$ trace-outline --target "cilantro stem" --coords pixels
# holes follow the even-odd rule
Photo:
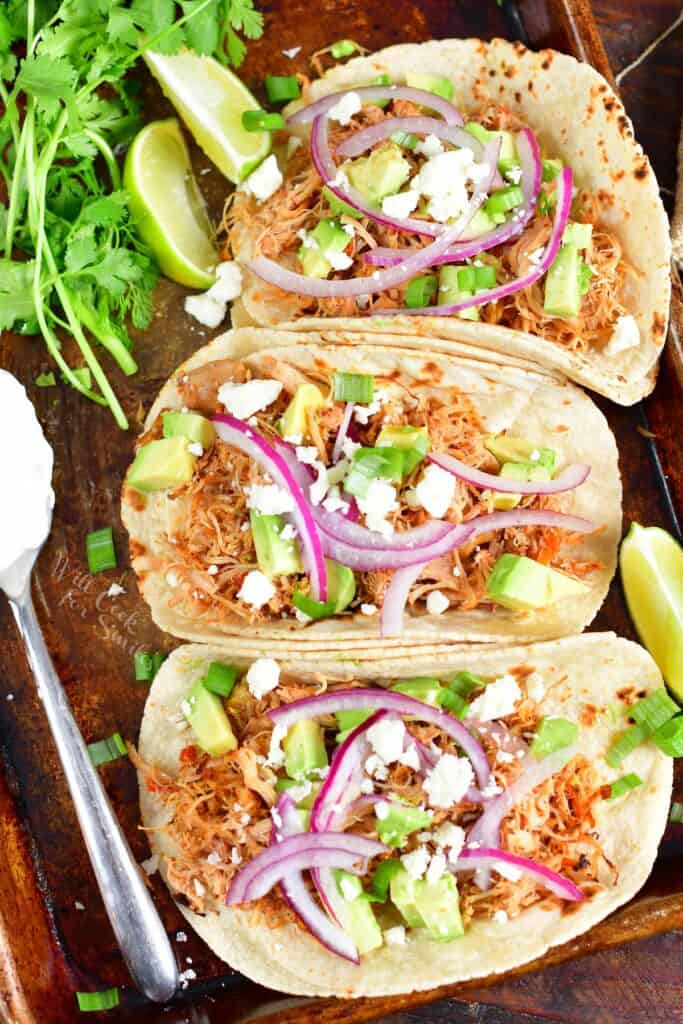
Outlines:
[[[5,234],[4,250],[6,258],[11,259],[21,194],[26,148],[27,134],[25,128],[21,134],[16,151],[15,163],[10,192],[8,212]]]
[[[121,187],[121,175],[117,160],[112,149],[102,135],[98,132],[92,129],[85,129],[84,134],[96,147],[107,164],[107,168],[111,179],[113,189],[118,191]]]

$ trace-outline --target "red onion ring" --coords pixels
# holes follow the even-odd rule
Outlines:
[[[496,865],[505,864],[516,868],[560,898],[578,902],[585,898],[581,889],[568,879],[554,871],[529,859],[502,850],[485,848],[471,849],[466,848],[460,854],[454,868],[456,872],[484,869],[496,869]]]
[[[512,240],[520,235],[534,214],[540,188],[542,173],[542,165],[539,147],[534,133],[529,129],[524,129],[516,135],[516,145],[522,171],[519,183],[524,196],[524,203],[516,209],[515,215],[491,231],[467,241],[467,228],[462,232],[461,240],[449,247],[447,251],[432,262],[431,267],[465,260]],[[411,250],[377,247],[362,254],[363,262],[373,266],[388,267],[400,265]]]
[[[448,101],[436,94],[406,86],[390,85],[373,85],[342,90],[328,95],[298,110],[287,118],[287,126],[310,124],[315,118],[327,113],[348,92],[356,93],[363,102],[372,102],[378,100],[406,100],[440,113],[447,123],[453,125],[463,125],[463,119],[457,109]]]
[[[343,446],[348,434],[349,427],[351,423],[353,413],[355,406],[353,402],[347,402],[344,411],[343,418],[337,433],[332,455],[332,463],[335,464],[343,457]]]
[[[220,438],[226,443],[241,450],[265,469],[275,481],[291,495],[295,503],[295,508],[291,515],[298,532],[303,557],[310,579],[312,596],[319,601],[327,601],[327,572],[322,545],[308,502],[284,458],[250,426],[230,415],[217,414],[212,421]]]
[[[480,744],[460,721],[444,709],[435,707],[401,693],[379,689],[360,688],[349,690],[332,692],[313,697],[301,699],[268,711],[267,715],[275,722],[286,728],[301,718],[317,717],[341,710],[382,710],[432,723],[454,739],[471,761],[480,787],[484,789],[489,782],[490,770],[486,755]],[[325,782],[327,783],[332,773],[332,767]],[[356,730],[344,742],[352,739]],[[346,744],[341,744],[338,754]]]
[[[331,952],[356,964],[360,962],[358,951],[350,936],[332,920],[328,916],[316,903],[306,885],[301,872],[293,872],[284,876],[280,882],[280,890],[284,900],[315,939]],[[292,798],[286,793],[282,793],[275,805],[275,811],[281,822],[281,826],[274,825],[271,842],[280,842],[286,837],[304,832]]]
[[[380,616],[380,633],[383,638],[401,634],[403,626],[403,616],[411,588],[429,563],[428,561],[423,561],[414,565],[400,569],[395,572],[384,595]]]
[[[557,477],[548,481],[518,481],[481,471],[445,453],[429,453],[427,459],[458,478],[475,487],[503,493],[538,494],[547,495],[573,490],[582,484],[590,476],[591,469],[590,465],[578,464],[570,465]]]
[[[432,135],[459,147],[470,149],[478,160],[482,159],[484,148],[482,143],[462,127],[446,123],[441,120],[425,116],[388,117],[385,120],[362,129],[346,139],[336,150],[336,154],[345,159],[357,157],[373,146],[395,132],[400,131],[421,135]]]
[[[322,866],[343,868],[357,874],[364,873],[365,868],[355,868],[359,861],[367,865],[368,860],[380,853],[387,852],[387,847],[376,841],[365,837],[338,832],[319,832],[315,834],[309,832],[290,836],[262,851],[250,860],[232,880],[226,899],[227,906],[249,902],[261,898],[290,873]]]
[[[443,316],[453,315],[465,309],[493,302],[528,287],[537,281],[550,267],[559,249],[571,208],[573,175],[570,168],[564,167],[557,179],[557,202],[551,235],[541,259],[533,269],[520,277],[492,289],[481,291],[469,298],[457,303],[415,308],[408,307],[376,310],[371,310],[368,315],[375,316],[410,315]],[[429,246],[422,253],[433,247]]]

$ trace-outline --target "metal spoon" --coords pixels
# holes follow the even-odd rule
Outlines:
[[[42,543],[38,547],[23,552],[15,562],[0,572],[0,589],[6,593],[24,643],[29,661],[67,780],[85,842],[108,916],[125,961],[137,986],[151,1001],[164,1002],[173,995],[178,985],[178,972],[172,947],[88,752],[68,704],[67,699],[50,657],[32,602],[30,585],[31,573]],[[47,519],[49,532],[51,511]]]

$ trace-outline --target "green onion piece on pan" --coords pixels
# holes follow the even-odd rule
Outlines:
[[[39,387],[51,387],[56,385],[56,379],[53,372],[49,371],[38,375],[35,379],[35,385]]]
[[[391,133],[390,139],[403,149],[414,150],[419,142],[417,135],[399,130]]]
[[[625,758],[629,754],[649,738],[651,732],[641,725],[636,724],[628,728],[618,736],[608,749],[606,756],[606,760],[610,767],[617,768]]]
[[[261,109],[256,110],[245,110],[242,114],[242,125],[245,130],[250,132],[265,131],[274,131],[284,128],[285,122],[281,114],[277,113],[271,113]]]
[[[683,803],[679,802],[673,802],[671,808],[669,818],[669,823],[679,824],[683,824]]]
[[[84,1012],[105,1010],[114,1008],[119,1005],[119,989],[115,987],[110,989],[93,992],[77,992],[76,997],[79,1010]]]
[[[412,279],[407,286],[405,297],[405,305],[409,308],[420,308],[430,305],[434,300],[438,291],[438,279],[436,275],[432,274],[427,274]]]
[[[166,652],[157,651],[152,654],[153,662],[153,677],[155,676],[163,663],[166,660],[167,656]]]
[[[145,651],[139,651],[134,653],[134,665],[135,679],[138,681],[151,681],[154,675],[153,656],[153,652]]]
[[[675,715],[680,710],[678,706],[669,696],[664,687],[660,687],[630,707],[629,714],[637,723],[652,733]]]
[[[562,718],[545,717],[541,719],[530,747],[530,751],[536,758],[541,759],[557,751],[574,743],[578,735],[578,726],[574,723]]]
[[[238,669],[234,666],[225,664],[220,662],[211,662],[202,683],[206,689],[224,698],[228,698],[234,688],[238,673]]]
[[[642,779],[635,773],[628,773],[613,782],[610,788],[610,795],[609,799],[614,799],[624,795],[642,784]]]
[[[330,53],[334,59],[340,59],[350,55],[360,50],[359,44],[349,39],[342,39],[333,43],[330,47]]]
[[[115,732],[112,736],[88,745],[88,751],[92,762],[96,767],[103,764],[116,760],[127,755],[127,749],[123,740],[119,733]]]
[[[265,87],[268,100],[272,103],[283,103],[300,97],[300,88],[298,80],[295,76],[283,76],[265,75]]]
[[[683,756],[683,716],[678,716],[668,720],[659,727],[655,732],[652,738],[656,745],[666,754],[671,757],[679,757]]]
[[[112,527],[106,527],[89,533],[86,538],[86,549],[89,571],[93,574],[116,567],[117,562],[113,539]]]
[[[374,376],[370,375],[338,372],[333,375],[333,397],[335,401],[352,402],[358,404],[368,404],[372,402],[374,394]]]

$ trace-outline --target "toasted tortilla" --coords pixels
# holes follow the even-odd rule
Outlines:
[[[283,674],[318,685],[324,679],[360,679],[387,685],[400,677],[445,675],[456,670],[468,670],[484,676],[499,676],[517,666],[531,666],[541,676],[547,691],[540,705],[541,714],[561,716],[579,723],[578,749],[593,761],[605,785],[627,772],[636,772],[644,783],[623,797],[599,802],[596,825],[601,845],[618,872],[617,883],[570,909],[531,907],[504,924],[488,920],[473,920],[462,938],[443,944],[413,930],[404,946],[384,946],[363,957],[358,968],[326,951],[310,934],[294,924],[272,929],[258,922],[250,911],[217,906],[204,917],[179,904],[183,916],[219,957],[257,983],[293,994],[350,997],[407,993],[510,970],[583,933],[627,901],[642,887],[651,870],[666,823],[672,787],[673,762],[649,742],[633,751],[616,771],[609,768],[604,760],[606,749],[623,728],[624,716],[614,712],[620,706],[618,693],[649,691],[662,685],[661,675],[651,657],[638,645],[608,633],[567,638],[549,643],[500,649],[484,647],[452,648],[437,659],[431,651],[401,659],[364,660],[341,667],[335,662],[302,660],[280,663]],[[156,676],[145,707],[138,748],[143,759],[175,777],[181,749],[188,744],[188,732],[179,732],[176,722],[180,704],[211,661],[224,655],[219,648],[188,644],[175,650]],[[154,852],[161,855],[160,870],[165,873],[164,855],[175,852],[170,838],[154,829],[168,821],[167,812],[157,795],[149,792],[140,777],[141,814]],[[249,659],[230,656],[236,664],[247,666]]]
[[[324,332],[280,332],[259,328],[242,328],[220,336],[181,365],[159,394],[148,415],[145,429],[149,429],[162,410],[183,406],[176,382],[187,371],[219,359],[241,359],[256,369],[271,352],[304,370],[321,360],[339,370],[383,375],[397,374],[414,390],[455,386],[469,394],[491,434],[507,430],[539,444],[555,447],[561,464],[588,463],[593,468],[587,482],[567,496],[567,512],[594,520],[603,529],[570,546],[573,557],[601,562],[604,567],[591,573],[589,591],[532,613],[515,612],[505,609],[460,611],[454,608],[439,616],[405,611],[403,633],[393,638],[380,638],[379,615],[347,614],[303,625],[293,618],[250,625],[240,619],[218,622],[184,612],[163,571],[155,566],[155,557],[167,549],[168,491],[142,495],[123,485],[122,518],[130,536],[132,560],[140,589],[158,626],[181,639],[237,645],[275,644],[279,650],[351,650],[357,648],[389,648],[465,641],[516,642],[553,638],[579,632],[593,619],[606,595],[616,564],[617,545],[621,534],[621,485],[615,440],[601,412],[580,389],[518,360],[516,365],[501,365],[488,351],[466,346],[459,350],[466,355],[431,353],[409,346],[407,340],[360,332],[335,334],[333,343]]]
[[[669,313],[671,244],[667,217],[651,165],[634,137],[633,128],[620,100],[603,77],[589,65],[550,49],[534,52],[504,40],[453,39],[395,46],[335,67],[310,86],[307,103],[335,91],[365,84],[384,72],[396,83],[404,83],[406,73],[419,68],[453,80],[455,105],[464,113],[489,101],[504,104],[533,129],[547,153],[563,159],[574,171],[576,185],[600,196],[604,210],[602,220],[617,236],[628,264],[634,269],[622,301],[639,323],[641,345],[611,356],[594,348],[575,352],[531,334],[506,328],[463,321],[456,317],[365,317],[368,330],[424,337],[431,349],[441,341],[459,341],[527,357],[548,368],[557,368],[571,378],[625,406],[632,404],[653,390],[657,360],[664,344]],[[234,309],[235,323],[279,324],[289,316],[286,306],[262,298],[263,285],[254,275],[248,274],[240,305]],[[256,239],[245,224],[231,230],[233,256],[242,262],[253,257]]]

